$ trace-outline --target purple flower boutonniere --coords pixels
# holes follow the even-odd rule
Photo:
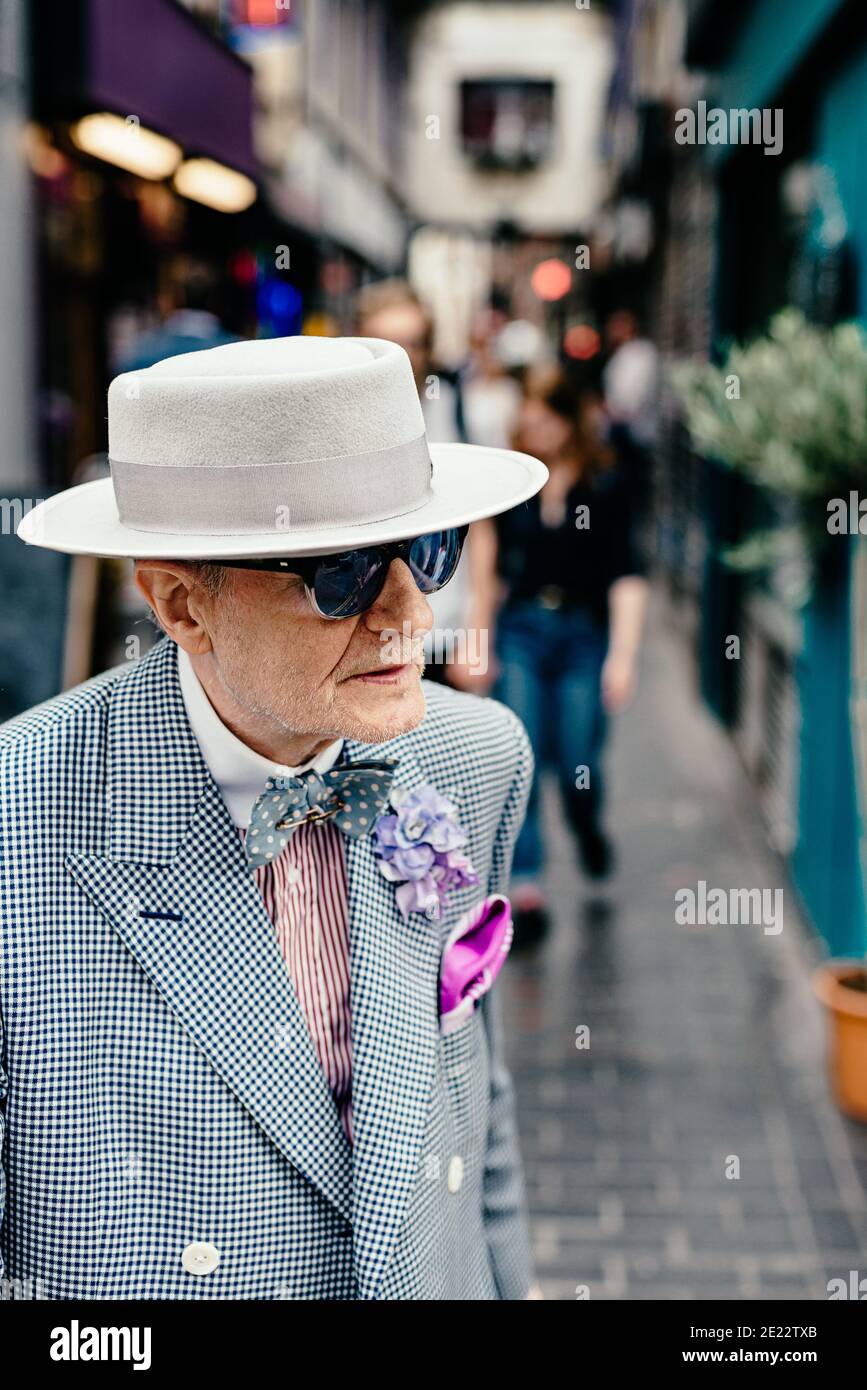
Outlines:
[[[433,920],[441,919],[445,897],[452,891],[478,883],[478,877],[463,851],[468,836],[457,821],[457,807],[428,783],[411,790],[392,785],[390,801],[395,813],[383,814],[372,830],[373,851],[378,860],[379,868],[385,878],[399,884],[395,898],[405,921],[413,911],[422,911]]]

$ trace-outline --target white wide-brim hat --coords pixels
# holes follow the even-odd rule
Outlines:
[[[76,486],[41,502],[25,515],[16,532],[24,542],[67,553],[136,558],[219,559],[322,554],[448,529],[507,511],[539,492],[548,475],[540,460],[514,451],[458,444],[429,444],[409,359],[402,347],[380,339],[291,337],[233,343],[177,356],[114,378],[107,393],[110,477]]]

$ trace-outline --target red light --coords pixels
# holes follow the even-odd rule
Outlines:
[[[255,283],[258,275],[258,265],[256,257],[251,251],[243,249],[236,252],[230,259],[230,272],[237,283],[243,286],[249,286]]]
[[[531,285],[534,292],[538,297],[546,301],[555,301],[561,299],[571,288],[572,278],[570,268],[561,260],[554,258],[539,262],[531,275]]]
[[[588,324],[579,324],[569,328],[563,337],[563,347],[566,354],[571,358],[583,361],[589,360],[600,351],[601,341],[599,333]]]
[[[288,5],[277,7],[276,0],[237,0],[235,23],[257,27],[270,27],[286,22]]]

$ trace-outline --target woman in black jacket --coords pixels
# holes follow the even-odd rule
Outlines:
[[[632,542],[631,498],[611,455],[600,440],[601,409],[587,392],[579,398],[559,368],[544,368],[529,374],[513,446],[544,460],[551,474],[541,493],[522,506],[478,527],[472,571],[473,623],[491,631],[496,617],[497,672],[488,672],[488,688],[523,719],[535,751],[537,770],[525,821],[515,852],[511,893],[518,940],[542,936],[548,923],[542,879],[545,858],[540,819],[538,773],[547,762],[555,766],[566,819],[575,835],[582,864],[589,877],[601,878],[611,870],[613,852],[601,822],[603,786],[601,757],[608,715],[623,708],[632,697],[647,594],[642,562]],[[479,693],[483,682],[468,671],[459,683]]]

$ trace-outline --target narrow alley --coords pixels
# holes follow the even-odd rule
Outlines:
[[[505,974],[512,1074],[516,1085],[538,1273],[546,1297],[608,1299],[827,1299],[827,1281],[867,1267],[867,1130],[844,1119],[830,1101],[824,1072],[822,1019],[809,982],[818,947],[801,918],[780,862],[768,848],[753,795],[730,744],[698,700],[687,650],[664,614],[665,599],[657,593],[638,698],[614,727],[609,750],[609,823],[618,847],[621,869],[604,894],[581,883],[551,794],[545,812],[552,858],[554,933],[540,948],[513,958]],[[784,888],[784,930],[772,935],[760,925],[680,926],[675,922],[675,893],[702,880],[717,888]],[[575,1035],[586,1024],[590,1046]]]

